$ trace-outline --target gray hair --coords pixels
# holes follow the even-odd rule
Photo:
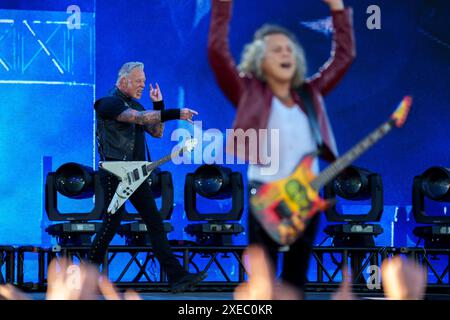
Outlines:
[[[266,80],[262,67],[262,62],[266,53],[266,44],[265,40],[266,36],[274,34],[284,34],[290,39],[293,45],[293,51],[296,61],[296,69],[292,83],[292,87],[296,88],[302,85],[305,79],[305,76],[307,69],[306,61],[303,49],[293,34],[286,29],[277,25],[273,25],[265,24],[255,32],[254,39],[252,42],[246,45],[243,51],[241,61],[238,67],[239,71],[245,74],[252,74],[258,79],[265,82]]]
[[[126,79],[131,72],[133,70],[137,68],[144,70],[144,64],[141,62],[127,62],[121,67],[118,73],[118,77],[116,83],[117,87],[119,84],[121,79],[125,77]]]

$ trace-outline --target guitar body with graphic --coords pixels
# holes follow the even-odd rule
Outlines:
[[[309,222],[314,215],[330,206],[329,202],[321,198],[319,194],[320,188],[332,181],[335,177],[384,136],[394,127],[401,127],[405,122],[412,103],[412,98],[407,95],[401,102],[388,121],[384,123],[333,163],[316,177],[311,169],[315,154],[306,155],[290,177],[265,184],[258,188],[255,195],[251,197],[250,202],[253,214],[272,239],[281,245],[289,245],[296,241],[303,233]]]

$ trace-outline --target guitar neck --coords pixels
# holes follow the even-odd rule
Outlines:
[[[311,182],[311,186],[316,190],[318,190],[330,182],[341,172],[371,147],[388,133],[391,131],[394,125],[394,120],[388,120],[376,129],[351,149],[333,163]]]
[[[165,163],[169,161],[173,158],[184,152],[184,147],[162,158],[147,165],[147,171],[151,171]]]

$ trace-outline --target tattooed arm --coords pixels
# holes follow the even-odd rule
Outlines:
[[[164,123],[155,123],[157,124],[150,125],[146,125],[144,129],[148,133],[153,137],[157,138],[161,138],[163,135],[164,127]]]
[[[161,124],[161,111],[139,111],[129,108],[124,111],[117,117],[117,121],[125,122],[130,123],[134,123],[145,126],[152,126],[159,123]]]
[[[147,111],[138,111],[131,108],[128,108],[117,116],[116,120],[121,122],[134,123],[144,126],[146,131],[155,137],[161,137],[164,129],[163,122],[170,120],[184,120],[193,123],[192,117],[198,114],[198,112],[194,110],[188,108],[176,109],[157,110]]]
[[[144,126],[145,131],[151,135],[156,138],[161,138],[163,134],[164,125],[161,121],[161,111],[139,111],[129,108],[121,113],[117,118],[117,120],[122,122],[135,123]]]

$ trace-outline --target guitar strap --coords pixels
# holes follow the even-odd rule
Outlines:
[[[308,118],[313,135],[316,142],[319,154],[322,154],[323,146],[324,146],[323,139],[321,135],[317,114],[313,104],[311,94],[309,90],[308,90],[304,84],[296,91],[304,103],[306,108]]]

